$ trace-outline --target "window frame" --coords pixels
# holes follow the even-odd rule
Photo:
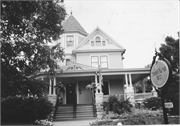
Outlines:
[[[107,46],[106,45],[106,41],[104,39],[102,42],[102,46]],[[104,45],[103,44],[104,41]]]
[[[66,38],[66,47],[73,47],[74,47],[75,43],[74,39],[74,35],[67,35]],[[69,45],[68,43],[71,41],[67,41],[69,36],[70,37],[74,40],[71,42],[73,42],[72,46],[70,43],[70,46]]]
[[[92,65],[93,63],[97,63],[97,67],[99,64],[99,56],[95,56],[91,56],[91,65],[92,67],[96,67]],[[97,57],[97,62],[92,61],[92,59],[93,57]]]
[[[108,69],[108,57],[107,55],[101,55],[100,58],[100,65],[102,69]],[[101,57],[106,57],[106,59],[107,61],[101,61]],[[107,67],[102,67],[101,63],[102,64],[103,63],[107,63]]]
[[[95,42],[93,41],[91,41],[91,46],[95,46]]]
[[[102,46],[101,42],[101,38],[100,36],[96,36],[95,39],[95,45],[97,46]],[[98,37],[100,39],[98,42],[97,40]],[[100,45],[97,44],[97,42],[101,43],[100,44]]]
[[[108,55],[90,55],[90,60],[91,64],[90,65],[93,67],[96,67],[92,65],[92,63],[99,63],[97,65],[97,69],[99,65],[100,65],[102,69],[108,69],[109,67]],[[97,60],[97,62],[92,62],[92,57],[97,57],[98,62]],[[101,63],[101,57],[106,57],[107,61],[102,61]],[[102,67],[102,65],[100,64],[105,63],[107,64],[107,67]]]

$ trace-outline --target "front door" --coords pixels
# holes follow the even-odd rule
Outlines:
[[[76,95],[75,88],[75,84],[66,84],[66,104],[76,104],[77,103],[76,100]]]

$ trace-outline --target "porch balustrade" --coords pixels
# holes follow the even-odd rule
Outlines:
[[[135,100],[140,99],[144,99],[148,98],[153,97],[153,93],[151,92],[147,92],[149,93],[135,93],[134,96]]]
[[[151,92],[147,92],[149,93],[135,93],[134,95],[134,99],[136,100],[140,100],[138,99],[144,100],[144,99],[153,97],[153,93]],[[121,97],[125,98],[125,94],[114,94],[116,97],[121,98]],[[104,95],[103,97],[103,101],[107,101],[110,95]]]
[[[113,95],[119,98],[124,98],[124,94],[115,94]],[[104,95],[103,97],[103,101],[107,101],[110,95]]]

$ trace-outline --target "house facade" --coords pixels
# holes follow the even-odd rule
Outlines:
[[[85,30],[75,18],[72,14],[64,21],[63,26],[64,31],[57,43],[61,43],[61,45],[64,49],[65,53],[65,61],[57,61],[61,68],[62,69],[57,70],[55,75],[52,78],[54,79],[48,79],[46,74],[42,72],[38,76],[49,83],[49,88],[48,92],[50,100],[55,104],[57,95],[56,92],[55,87],[57,83],[62,83],[65,87],[65,91],[61,93],[61,99],[63,105],[74,104],[92,104],[96,101],[95,97],[97,96],[94,94],[102,94],[103,100],[106,100],[109,95],[114,95],[121,96],[125,98],[131,97],[129,98],[133,103],[134,97],[134,84],[143,78],[149,76],[150,70],[149,68],[143,68],[127,69],[123,68],[123,55],[126,50],[120,43],[122,42],[117,42],[104,31],[100,28],[96,27],[89,35]],[[95,83],[96,87],[97,87],[94,93],[86,88],[87,84]]]

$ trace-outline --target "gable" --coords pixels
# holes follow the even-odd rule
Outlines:
[[[81,44],[80,44],[74,48],[73,52],[84,51],[89,51],[94,50],[94,51],[98,50],[96,51],[102,51],[100,50],[104,51],[109,50],[114,51],[112,50],[116,51],[118,50],[124,52],[125,50],[125,48],[123,47],[108,35],[101,29],[98,26],[96,29],[83,40]]]
[[[61,67],[61,71],[71,71],[84,70],[88,70],[97,69],[97,68],[85,65],[77,63],[73,62],[75,63],[70,64],[66,66]]]

